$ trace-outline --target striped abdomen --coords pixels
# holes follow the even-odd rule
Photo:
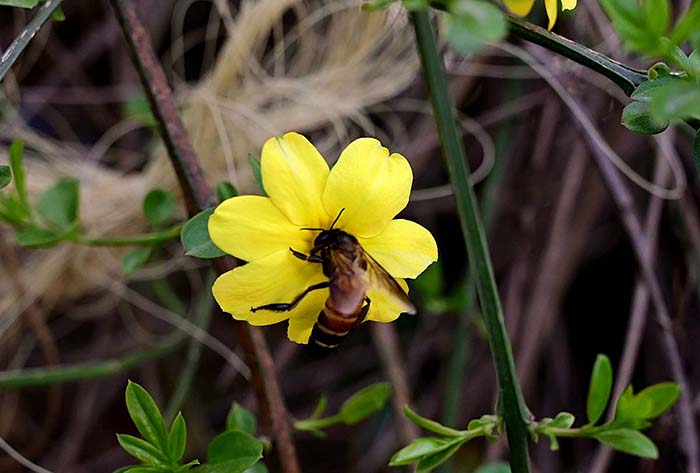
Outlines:
[[[339,311],[335,308],[331,296],[326,301],[324,309],[320,313],[318,318],[313,328],[309,343],[323,350],[336,348],[353,327],[360,323],[364,317],[366,311],[363,306],[364,301],[360,299],[360,303],[352,313],[344,313]]]

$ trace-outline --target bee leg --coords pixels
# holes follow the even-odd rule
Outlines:
[[[290,250],[294,256],[304,261],[306,261],[316,263],[323,263],[323,259],[319,256],[315,255],[305,255],[304,253],[297,251],[290,247]]]
[[[363,306],[358,315],[358,317],[354,325],[355,327],[360,325],[364,320],[370,308],[371,301],[369,297],[365,296],[365,300],[366,304]]]
[[[290,311],[300,303],[307,294],[315,290],[327,288],[331,285],[327,280],[326,281],[309,286],[289,303],[273,303],[251,308],[251,312],[255,312],[259,310],[268,310],[276,312],[283,312]]]

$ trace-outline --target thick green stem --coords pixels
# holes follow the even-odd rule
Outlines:
[[[496,284],[491,265],[484,229],[481,222],[475,196],[468,180],[469,173],[451,102],[443,61],[438,51],[428,11],[410,12],[415,31],[418,50],[431,99],[440,138],[455,196],[470,263],[471,271],[475,280],[497,374],[499,389],[499,397],[506,426],[511,453],[510,463],[513,473],[529,473],[529,463],[527,439],[527,424],[529,417],[516,376],[512,353],[500,305]]]
[[[177,226],[167,230],[140,235],[123,237],[107,237],[103,238],[95,237],[91,237],[84,235],[77,235],[71,240],[77,243],[92,246],[148,246],[165,241],[178,238],[182,229],[181,225]]]

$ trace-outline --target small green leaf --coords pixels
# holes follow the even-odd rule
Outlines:
[[[430,471],[437,467],[449,459],[462,446],[463,442],[458,442],[446,449],[421,458],[416,468],[416,472],[419,473]]]
[[[575,420],[575,416],[570,413],[566,412],[561,412],[557,414],[557,415],[549,425],[550,427],[566,429],[570,428],[573,424]],[[606,402],[607,405],[607,399]]]
[[[234,402],[231,407],[227,416],[226,425],[226,430],[231,431],[238,430],[254,435],[257,428],[257,422],[255,416],[247,409],[235,402]]]
[[[195,216],[185,223],[181,233],[181,241],[187,255],[199,258],[210,259],[226,255],[211,241],[208,230],[208,222],[210,217],[213,213],[215,209],[206,209]]]
[[[40,248],[52,246],[63,240],[62,236],[55,233],[54,231],[42,228],[31,228],[31,229],[20,231],[16,233],[16,241],[18,245],[31,248]]]
[[[16,7],[30,9],[34,7],[38,4],[40,0],[0,0],[0,6]]]
[[[691,80],[679,80],[662,88],[655,93],[650,103],[650,110],[653,116],[658,120],[672,120],[687,119],[691,118],[696,119],[700,119],[700,85]]]
[[[457,438],[427,437],[423,437],[415,440],[408,445],[404,447],[394,454],[389,462],[389,466],[399,466],[408,465],[419,461],[423,458],[432,455],[450,448],[457,444],[461,443],[463,439]]]
[[[651,135],[663,132],[669,126],[669,121],[659,120],[652,115],[649,104],[644,102],[632,102],[623,109],[621,124],[632,131],[640,134]]]
[[[122,257],[122,270],[125,274],[129,274],[143,266],[148,260],[152,252],[152,247],[136,247],[126,252]]]
[[[20,203],[28,214],[29,207],[26,192],[25,171],[23,161],[24,141],[20,139],[15,139],[11,144],[9,149],[10,159],[10,165],[15,185],[16,192]]]
[[[679,386],[676,383],[668,382],[656,384],[648,387],[638,393],[635,398],[648,407],[647,411],[644,414],[644,418],[651,419],[658,417],[669,409],[676,401],[680,395],[681,391]]]
[[[229,473],[241,473],[254,465],[262,456],[262,444],[259,440],[247,433],[240,431],[232,431],[221,434],[213,439],[209,445],[207,458],[208,462],[213,468],[206,472]]]
[[[137,92],[129,98],[123,105],[123,111],[126,116],[143,125],[150,128],[155,128],[157,125],[157,121],[152,112],[147,98],[143,92]]]
[[[328,404],[328,396],[324,393],[322,393],[309,419],[318,419],[322,416],[326,409]]]
[[[654,459],[658,458],[658,450],[652,441],[647,437],[638,431],[630,429],[617,429],[601,432],[595,436],[596,439],[620,451],[645,458],[649,458]]]
[[[504,38],[507,32],[507,24],[504,14],[498,7],[491,3],[479,0],[459,0],[449,3],[449,13],[445,15],[445,19],[447,30],[447,39],[451,47],[457,51],[463,53],[475,52],[484,45],[497,42]]]
[[[177,463],[181,461],[185,451],[187,435],[185,419],[179,411],[172,425],[168,437],[168,450],[170,459]]]
[[[12,178],[12,174],[9,166],[5,165],[0,165],[0,189],[4,188],[5,187],[10,183]]]
[[[54,11],[51,16],[51,20],[55,22],[60,22],[65,21],[65,14],[62,8],[63,7],[58,6]]]
[[[64,231],[68,231],[75,227],[78,221],[79,205],[79,183],[77,179],[73,178],[61,178],[55,184],[40,195],[37,204],[37,211],[42,218],[48,223]]]
[[[253,154],[249,154],[248,159],[251,166],[251,169],[256,182],[263,195],[268,196],[264,188],[263,183],[261,171],[261,163]]]
[[[404,406],[403,409],[406,416],[415,424],[429,431],[443,435],[453,437],[462,435],[466,432],[457,430],[444,426],[437,422],[419,415],[413,411],[408,406]]]
[[[146,218],[153,227],[161,224],[168,220],[175,210],[175,197],[173,192],[160,189],[152,189],[145,197],[143,203],[143,211]]]
[[[343,422],[350,425],[355,424],[379,410],[385,405],[391,394],[391,387],[389,383],[384,382],[374,384],[362,389],[346,400],[341,407],[339,411],[339,415]]]
[[[223,201],[238,195],[238,192],[235,186],[231,183],[227,181],[222,181],[218,183],[216,190],[219,202],[223,202]]]
[[[129,380],[126,390],[126,403],[129,414],[134,423],[141,434],[146,440],[155,445],[162,451],[167,451],[168,441],[168,434],[161,413],[153,399],[143,387]]]
[[[142,439],[130,435],[118,434],[117,438],[120,445],[128,454],[149,465],[160,466],[167,466],[168,464],[167,460],[161,451],[156,447],[150,443]]]
[[[594,425],[600,418],[604,412],[609,401],[612,389],[613,377],[612,366],[608,357],[599,353],[594,364],[591,376],[587,401],[587,414],[589,425]]]

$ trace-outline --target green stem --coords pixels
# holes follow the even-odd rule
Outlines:
[[[427,11],[410,12],[415,31],[418,50],[430,94],[440,138],[455,196],[472,272],[475,279],[485,324],[487,328],[499,386],[499,397],[506,425],[511,454],[510,462],[513,473],[529,473],[529,463],[527,437],[527,423],[529,417],[516,376],[512,353],[501,309],[484,231],[479,215],[476,199],[468,180],[469,173],[461,140],[452,107],[443,61],[438,52],[433,31]]]
[[[601,74],[614,82],[629,96],[638,85],[648,79],[646,72],[632,68],[616,61],[600,53],[517,17],[509,16],[507,18],[510,24],[510,31],[514,35],[550,50],[568,58]]]
[[[35,368],[0,372],[0,389],[17,389],[36,386],[43,386],[111,376],[137,367],[152,359],[160,358],[172,352],[184,341],[185,335],[179,333],[170,336],[149,348],[139,350],[124,356],[104,361],[80,363],[43,368]]]
[[[12,67],[15,62],[32,39],[47,20],[51,17],[53,13],[61,4],[63,0],[48,0],[39,7],[38,11],[19,36],[18,35],[2,55],[2,59],[0,62],[0,81],[2,81]]]
[[[331,426],[339,423],[343,420],[340,414],[335,415],[319,419],[308,419],[294,422],[294,429],[301,431],[305,431],[320,430]]]
[[[84,235],[77,235],[70,240],[82,244],[92,246],[148,246],[168,240],[178,238],[182,229],[182,225],[178,225],[167,230],[134,236],[120,237],[107,237],[103,238],[97,237],[91,237]]]

